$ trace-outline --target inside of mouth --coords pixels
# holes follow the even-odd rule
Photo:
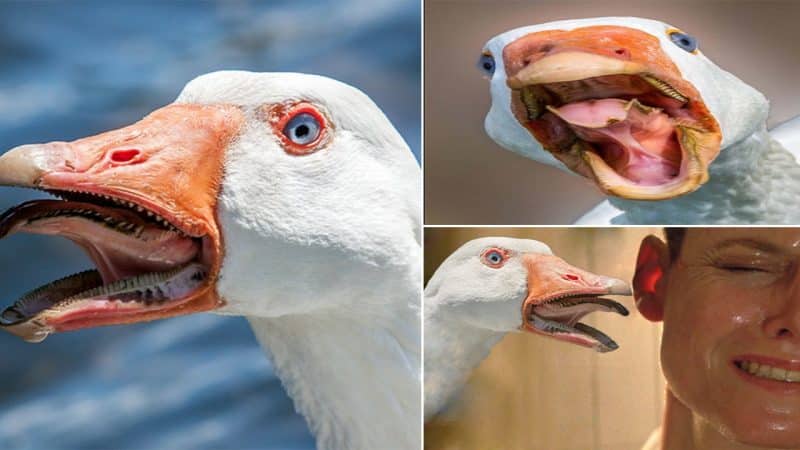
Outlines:
[[[207,269],[202,257],[203,239],[185,234],[168,221],[142,207],[132,203],[83,197],[79,200],[36,200],[19,205],[0,216],[0,238],[18,232],[61,236],[71,240],[84,250],[97,268],[69,276],[40,287],[23,296],[0,313],[0,325],[9,325],[26,321],[45,311],[57,311],[67,315],[73,311],[80,311],[83,315],[122,314],[162,307],[189,294],[203,284],[207,275]]]
[[[594,296],[571,296],[536,304],[531,304],[526,314],[529,325],[538,331],[566,341],[593,348],[598,351],[603,352],[613,351],[618,348],[618,344],[611,338],[599,330],[581,322],[582,318],[595,311],[614,312],[624,316],[629,314],[628,310],[620,304],[611,300]]]
[[[687,99],[667,85],[658,85],[659,80],[632,75],[610,75],[574,81],[542,84],[523,88],[520,94],[528,125],[539,140],[558,152],[587,151],[594,153],[619,177],[631,184],[646,186],[659,186],[672,182],[685,171],[684,156],[677,134],[677,126],[691,119],[685,107]]]

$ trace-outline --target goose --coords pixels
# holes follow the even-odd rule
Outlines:
[[[699,51],[695,37],[660,21],[629,17],[607,17],[559,21],[513,29],[488,40],[478,64],[490,80],[492,103],[484,123],[487,134],[502,147],[529,158],[587,178],[611,197],[578,219],[578,224],[792,224],[800,221],[800,209],[787,207],[800,195],[800,166],[797,161],[800,143],[800,116],[768,133],[765,123],[769,109],[768,100],[758,91],[714,64]]]
[[[52,333],[153,320],[200,312],[245,316],[321,449],[366,449],[383,448],[418,449],[421,434],[420,325],[421,273],[419,168],[406,143],[377,106],[361,91],[332,79],[307,74],[222,71],[200,76],[187,84],[175,102],[156,110],[131,126],[74,141],[19,146],[0,156],[0,185],[40,189],[61,198],[26,202],[0,215],[0,238],[18,232],[64,236],[78,244],[91,258],[98,269],[75,274],[33,290],[0,313],[0,327],[28,341],[39,342]]]
[[[450,255],[437,269],[424,289],[425,350],[424,355],[424,405],[426,422],[441,413],[445,413],[465,384],[472,370],[489,355],[492,348],[508,333],[519,331],[546,336],[602,352],[614,351],[618,346],[611,338],[591,326],[578,321],[593,311],[615,312],[626,317],[629,311],[622,305],[602,295],[631,295],[630,287],[624,281],[595,274],[576,268],[556,256],[546,244],[535,240],[504,237],[484,237],[467,242]]]

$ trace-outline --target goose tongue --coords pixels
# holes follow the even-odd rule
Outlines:
[[[181,234],[177,230],[165,228],[124,209],[81,202],[53,200],[35,200],[15,207],[0,216],[0,238],[19,232],[48,235],[56,235],[68,238],[85,250],[98,269],[105,284],[144,273],[165,271],[186,264],[196,257],[200,251],[199,242]]]
[[[569,103],[558,108],[547,106],[549,111],[564,121],[579,138],[593,144],[593,148],[617,173],[634,182],[643,185],[659,185],[669,182],[677,176],[680,170],[682,155],[675,133],[675,125],[667,114],[658,109],[643,105],[635,99],[629,101],[613,98]]]

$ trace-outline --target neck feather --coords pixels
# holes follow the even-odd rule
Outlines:
[[[624,214],[612,220],[613,224],[655,223],[660,224],[766,224],[797,223],[800,219],[800,210],[791,207],[800,195],[800,167],[791,153],[769,135],[766,129],[762,129],[745,139],[724,149],[716,160],[711,164],[709,181],[695,192],[675,199],[653,202],[627,200],[611,197],[610,202],[616,207],[623,210]]]
[[[424,366],[425,378],[425,417],[426,421],[436,414],[442,412],[465,385],[471,373],[489,354],[492,348],[504,337],[505,333],[482,329],[448,319],[439,313],[439,308],[426,306],[425,317],[425,362]]]
[[[410,303],[401,307],[384,306],[379,314],[354,316],[345,312],[326,312],[269,318],[248,318],[261,345],[270,354],[276,370],[299,412],[304,415],[317,439],[318,448],[327,450],[380,448],[417,449],[421,438],[420,419],[420,327],[418,310]]]

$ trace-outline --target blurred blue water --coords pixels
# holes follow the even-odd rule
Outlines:
[[[419,156],[420,29],[418,1],[343,0],[326,3],[299,0],[262,2],[239,0],[220,2],[0,2],[0,152],[25,143],[75,139],[131,123],[157,107],[171,102],[186,82],[199,74],[220,69],[312,72],[334,77],[361,88],[381,106]],[[313,440],[279,384],[244,319],[198,315],[148,324],[90,330],[52,336],[41,345],[26,344],[9,335],[0,336],[0,449],[188,449],[313,448]],[[0,242],[0,304],[4,306],[34,287],[92,265],[72,244],[54,238],[15,235]],[[38,195],[27,190],[0,189],[0,211]]]

